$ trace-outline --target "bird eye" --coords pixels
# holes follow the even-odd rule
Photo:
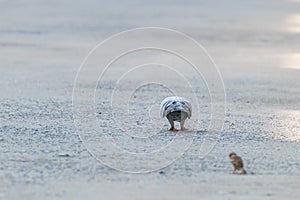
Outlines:
[[[173,100],[172,104],[176,104],[175,100],[174,102]]]
[[[182,105],[185,105],[184,101],[183,103],[182,101]]]

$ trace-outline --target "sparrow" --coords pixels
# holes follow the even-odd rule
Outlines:
[[[171,126],[170,130],[173,131],[177,131],[179,130],[175,128],[174,123],[175,121],[180,122],[180,130],[185,130],[184,123],[187,118],[191,118],[192,112],[192,107],[189,101],[182,97],[172,96],[166,98],[161,102],[160,109],[160,115],[162,118],[165,117],[167,118]]]
[[[243,161],[241,157],[239,156],[234,152],[230,153],[229,155],[231,162],[232,166],[233,164],[233,174],[237,173],[240,174],[245,174],[247,173],[244,168],[243,163]]]

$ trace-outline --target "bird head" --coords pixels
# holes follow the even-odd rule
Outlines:
[[[238,155],[234,152],[231,152],[229,155],[230,159],[233,155],[234,156]]]

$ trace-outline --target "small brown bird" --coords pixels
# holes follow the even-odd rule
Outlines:
[[[245,174],[247,173],[244,168],[243,163],[243,161],[241,157],[239,156],[234,152],[233,152],[229,154],[230,159],[233,166],[233,174],[237,173],[240,174]]]

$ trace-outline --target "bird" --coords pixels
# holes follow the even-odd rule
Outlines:
[[[243,162],[242,158],[235,153],[236,152],[231,152],[229,155],[229,157],[231,161],[231,163],[233,167],[233,174],[237,173],[240,174],[247,174],[246,170],[244,168]]]
[[[190,102],[186,99],[182,97],[173,96],[165,98],[161,103],[160,108],[160,114],[161,118],[162,118],[166,117],[168,120],[171,126],[170,130],[173,131],[179,131],[179,129],[175,129],[174,123],[175,121],[180,122],[180,130],[184,130],[185,130],[184,123],[187,118],[191,118],[192,114],[192,107]]]

